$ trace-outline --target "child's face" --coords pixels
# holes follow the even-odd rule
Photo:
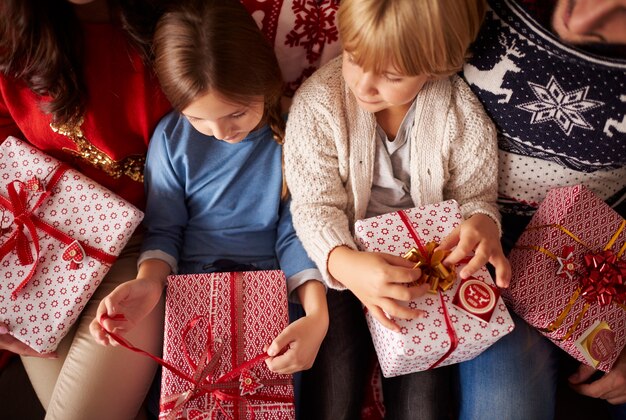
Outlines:
[[[238,104],[228,101],[216,93],[211,92],[198,97],[182,110],[182,114],[186,117],[192,126],[201,133],[232,144],[242,141],[248,134],[259,126],[264,112],[264,106],[263,97],[253,97],[247,105]]]
[[[363,110],[374,113],[384,110],[398,109],[408,107],[428,79],[428,76],[406,76],[401,74],[392,66],[388,66],[385,72],[381,74],[376,74],[370,71],[365,71],[351,59],[350,53],[344,51],[342,70],[344,79],[349,88],[355,96],[359,105]]]

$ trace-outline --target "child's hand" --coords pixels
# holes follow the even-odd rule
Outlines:
[[[508,260],[504,255],[501,245],[497,225],[489,216],[482,214],[475,214],[466,220],[441,242],[439,248],[450,249],[457,245],[443,262],[448,265],[454,265],[474,251],[474,255],[460,273],[461,278],[467,278],[488,262],[492,264],[496,270],[496,285],[505,288],[509,286],[511,275],[511,268]]]
[[[123,315],[123,319],[106,319],[101,322],[108,331],[123,335],[132,330],[145,316],[149,314],[159,301],[168,275],[171,270],[167,263],[159,259],[149,259],[141,263],[137,277],[116,287],[113,291],[100,302],[94,319],[89,326],[91,334],[100,345],[119,345],[116,341],[109,337],[100,323],[102,315],[105,314],[112,318],[117,315]]]
[[[273,372],[283,374],[288,374],[311,368],[327,330],[328,326],[328,317],[321,314],[313,314],[301,318],[292,323],[288,326],[273,340],[271,344],[264,349],[271,356],[265,361],[269,369]]]
[[[342,246],[334,249],[330,254],[328,262],[328,270],[332,276],[351,290],[377,320],[388,329],[399,331],[399,326],[385,315],[403,319],[412,319],[423,315],[423,311],[403,306],[396,301],[408,302],[424,294],[429,289],[427,284],[415,287],[407,287],[407,284],[417,281],[421,275],[421,270],[413,268],[414,264],[398,256],[381,253],[355,251],[347,247]]]
[[[148,315],[160,300],[163,288],[162,280],[158,279],[139,278],[124,283],[118,286],[100,302],[96,315],[89,326],[91,334],[99,344],[115,346],[119,344],[107,334],[103,326],[109,331],[122,335],[126,334],[136,327],[144,317]],[[111,318],[102,321],[102,326],[100,318],[104,313]],[[117,315],[123,315],[123,319],[110,319]]]

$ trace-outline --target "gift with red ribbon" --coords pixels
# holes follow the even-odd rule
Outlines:
[[[138,209],[85,176],[20,140],[9,137],[0,146],[0,322],[5,324],[13,336],[41,353],[52,352],[74,322],[144,216]]]
[[[288,324],[286,281],[283,272],[276,270],[233,273],[200,274],[169,276],[167,286],[165,333],[163,358],[172,368],[163,369],[160,418],[169,420],[199,418],[222,419],[294,419],[293,388],[291,375],[281,375],[271,372],[263,362],[267,356],[263,350]]]
[[[422,276],[417,283],[429,283],[429,293],[408,303],[409,308],[425,310],[425,316],[412,320],[394,319],[400,327],[400,332],[394,332],[386,328],[366,311],[366,317],[384,377],[396,376],[461,362],[475,357],[514,328],[513,322],[487,269],[483,267],[468,279],[461,279],[457,274],[468,259],[453,267],[447,267],[442,263],[447,254],[436,247],[463,219],[458,204],[452,200],[390,213],[358,221],[355,225],[355,236],[361,250],[404,256],[422,270]]]
[[[626,343],[626,221],[591,191],[581,185],[571,187],[557,188],[549,192],[509,256],[513,270],[511,286],[505,294],[513,310],[542,333],[578,360],[604,371],[608,372]]]

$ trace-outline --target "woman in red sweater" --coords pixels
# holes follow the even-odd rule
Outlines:
[[[10,135],[26,140],[43,151],[67,163],[139,207],[144,207],[142,174],[148,141],[156,124],[171,107],[160,91],[150,63],[150,42],[155,22],[165,8],[165,1],[149,0],[136,1],[78,0],[3,0],[0,4],[0,142]],[[126,419],[140,416],[142,402],[149,388],[156,366],[148,359],[122,349],[98,346],[90,337],[88,327],[101,298],[109,294],[118,284],[136,277],[136,261],[140,237],[136,234],[96,291],[72,331],[63,339],[54,355],[43,357],[9,335],[5,324],[0,325],[0,348],[20,354],[33,386],[47,413],[46,419]],[[131,341],[158,355],[160,349],[153,335],[162,335],[162,305],[143,321]]]

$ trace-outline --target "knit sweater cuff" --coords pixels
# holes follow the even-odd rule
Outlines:
[[[342,246],[346,246],[352,249],[358,249],[354,240],[348,232],[343,232],[339,230],[335,230],[331,228],[321,231],[315,240],[311,241],[309,251],[317,264],[319,269],[322,274],[323,279],[330,288],[338,290],[346,290],[345,286],[334,278],[328,271],[328,259],[332,251],[336,248]]]

